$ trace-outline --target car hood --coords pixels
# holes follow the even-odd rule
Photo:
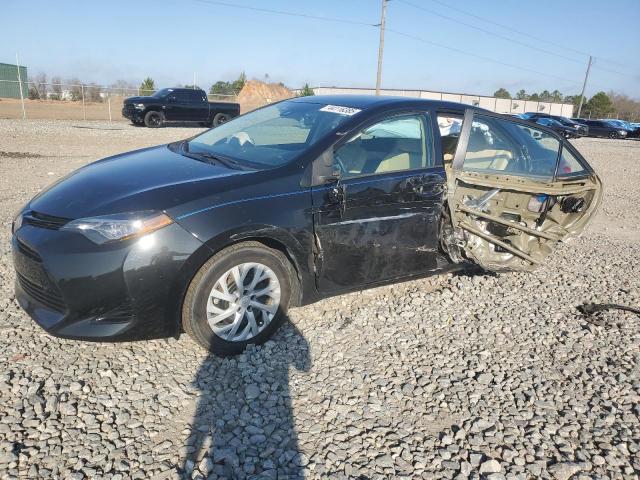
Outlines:
[[[152,101],[156,100],[155,97],[147,96],[133,96],[135,97],[130,97],[124,100],[123,104],[138,103],[143,103]]]
[[[85,166],[47,188],[31,201],[28,208],[40,213],[71,219],[124,212],[150,210],[168,210],[175,206],[219,192],[229,186],[231,178],[253,173],[250,171],[236,170],[199,161],[176,153],[164,145],[135,151],[110,157]]]

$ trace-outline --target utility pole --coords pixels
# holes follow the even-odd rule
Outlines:
[[[385,25],[386,15],[386,9],[388,0],[382,0],[382,4],[381,21],[379,25],[380,29],[380,35],[378,57],[377,73],[376,88],[376,95],[380,96],[380,92],[382,69],[384,42]]]
[[[16,61],[17,73],[18,83],[21,101],[22,109],[23,120],[26,120],[26,113],[24,99],[22,82],[20,70],[20,64],[18,58],[18,53],[16,53]],[[28,87],[28,82],[27,85]]]
[[[580,100],[577,114],[577,118],[580,118],[582,106],[583,106],[583,101],[586,87],[590,70],[592,63],[592,56],[589,56],[589,60],[587,68],[583,85]]]

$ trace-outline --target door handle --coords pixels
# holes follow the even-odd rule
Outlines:
[[[337,185],[330,188],[327,194],[327,203],[331,205],[339,205],[340,209],[341,215],[345,213],[344,212],[346,207],[346,189],[344,185]]]

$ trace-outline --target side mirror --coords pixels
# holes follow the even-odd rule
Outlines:
[[[168,98],[168,102],[173,103],[175,103],[177,100],[178,99],[174,96],[169,96]]]

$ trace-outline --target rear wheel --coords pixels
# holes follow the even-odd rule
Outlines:
[[[224,113],[218,113],[213,117],[212,126],[216,127],[230,120],[231,118],[228,114]]]
[[[151,111],[145,115],[144,120],[144,124],[148,127],[153,128],[157,128],[162,126],[164,122],[164,116],[161,112]]]
[[[260,344],[267,340],[275,331],[285,316],[291,295],[292,283],[296,277],[292,266],[284,254],[257,242],[244,242],[232,246],[216,254],[201,267],[191,282],[184,300],[182,312],[182,324],[185,332],[204,348],[218,355],[224,356],[240,353],[250,344]]]

